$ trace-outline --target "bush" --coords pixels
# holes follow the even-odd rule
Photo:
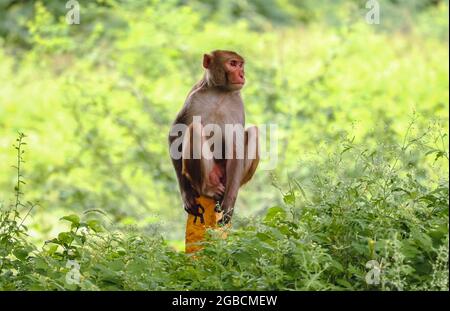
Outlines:
[[[269,208],[263,218],[240,219],[227,240],[223,240],[211,231],[204,248],[193,258],[168,246],[161,234],[146,235],[131,228],[119,231],[110,225],[105,229],[100,220],[89,213],[80,217],[74,214],[60,218],[71,227],[45,243],[42,248],[36,248],[23,237],[28,232],[19,215],[22,194],[20,190],[23,135],[18,138],[18,183],[16,189],[16,204],[10,209],[2,210],[0,289],[91,290],[358,290],[376,289],[385,290],[448,290],[448,211],[449,197],[448,180],[441,180],[427,187],[419,182],[421,168],[410,164],[409,156],[418,150],[424,151],[423,138],[405,139],[403,146],[377,146],[372,150],[347,140],[340,151],[321,163],[314,162],[319,168],[309,190],[305,190],[296,179],[291,180],[289,190],[282,190],[284,205]],[[353,161],[355,170],[350,173],[335,163],[341,163]],[[449,157],[447,153],[434,149],[439,156]]]

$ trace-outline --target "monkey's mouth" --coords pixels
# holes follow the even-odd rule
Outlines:
[[[230,85],[231,89],[235,90],[239,90],[243,88],[244,87],[244,83],[231,83]]]

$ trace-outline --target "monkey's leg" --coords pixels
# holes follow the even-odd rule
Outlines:
[[[202,165],[201,160],[201,156],[197,153],[201,151],[201,145],[195,142],[201,142],[201,129],[194,129],[193,123],[188,128],[183,139],[182,148],[182,175],[186,177],[189,180],[192,187],[200,195],[203,182]],[[200,151],[194,148],[200,149]]]
[[[199,193],[197,194],[213,198],[217,198],[222,196],[225,188],[220,179],[224,173],[220,165],[215,163],[211,149],[211,147],[206,139],[203,135],[203,128],[200,123],[196,125],[190,124],[183,141],[183,174],[189,178],[193,187]]]
[[[238,153],[238,149],[244,151],[244,143],[243,139],[239,140],[236,136],[236,143],[232,141],[225,141],[227,150],[232,150],[231,158],[226,158],[225,169],[226,180],[225,191],[222,203],[223,217],[220,222],[223,224],[227,224],[231,219],[233,212],[234,207],[237,197],[244,171],[244,158],[239,158],[244,156],[243,152],[239,157]]]
[[[245,130],[244,139],[241,143],[237,138],[237,144],[243,144],[244,152],[244,159],[237,159],[236,145],[233,146],[233,159],[226,159],[226,189],[222,206],[224,213],[221,223],[227,224],[230,220],[232,216],[235,203],[240,186],[249,181],[253,176],[259,162],[259,132],[257,127],[253,126]]]
[[[243,177],[241,181],[241,185],[247,183],[253,176],[259,163],[260,158],[259,155],[259,130],[255,125],[246,129],[245,134],[245,149],[244,168],[244,172]]]
[[[193,188],[189,179],[182,173],[183,161],[182,157],[178,158],[171,157],[172,163],[176,173],[180,192],[183,203],[184,210],[190,214],[196,215],[198,210],[198,204],[195,199],[198,195],[197,191]],[[172,145],[176,139],[180,137],[169,136],[169,152],[171,152]],[[179,147],[178,151],[182,153],[182,143]]]

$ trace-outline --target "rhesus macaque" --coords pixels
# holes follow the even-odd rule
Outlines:
[[[257,167],[259,159],[258,129],[254,126],[244,130],[245,122],[245,116],[243,103],[240,92],[245,83],[244,70],[244,59],[237,53],[230,51],[217,50],[203,56],[204,77],[191,89],[181,110],[178,114],[172,126],[169,136],[169,142],[172,160],[177,176],[184,207],[187,212],[201,218],[201,207],[196,202],[195,198],[201,195],[212,198],[219,202],[223,215],[220,223],[225,224],[230,222],[239,188],[251,179]],[[181,154],[181,158],[175,158],[172,154],[174,140],[181,142],[176,148]],[[187,126],[185,133],[181,133],[174,128],[178,123]],[[237,130],[228,136],[229,127],[241,128],[241,136]],[[211,141],[216,132],[217,128],[220,135],[218,140]],[[206,130],[209,125],[215,125],[213,136],[210,131]],[[201,122],[196,125],[194,120],[200,118]],[[202,155],[196,157],[194,153]]]

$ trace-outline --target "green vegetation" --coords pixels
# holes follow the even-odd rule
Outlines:
[[[449,213],[448,154],[449,73],[448,52],[448,1],[380,1],[381,25],[366,24],[364,1],[222,1],[145,1],[81,1],[81,25],[68,25],[65,20],[66,6],[58,1],[6,1],[0,2],[0,168],[0,290],[109,290],[289,289],[300,290],[448,290]],[[206,247],[194,260],[182,253],[185,219],[168,153],[167,136],[170,124],[193,83],[202,76],[201,54],[214,49],[233,49],[246,57],[248,82],[243,91],[248,124],[278,124],[278,163],[273,171],[258,170],[253,181],[240,191],[232,230],[227,240],[220,240],[212,231]],[[367,285],[366,276],[374,271],[368,261],[375,260],[381,269],[380,283]]]

